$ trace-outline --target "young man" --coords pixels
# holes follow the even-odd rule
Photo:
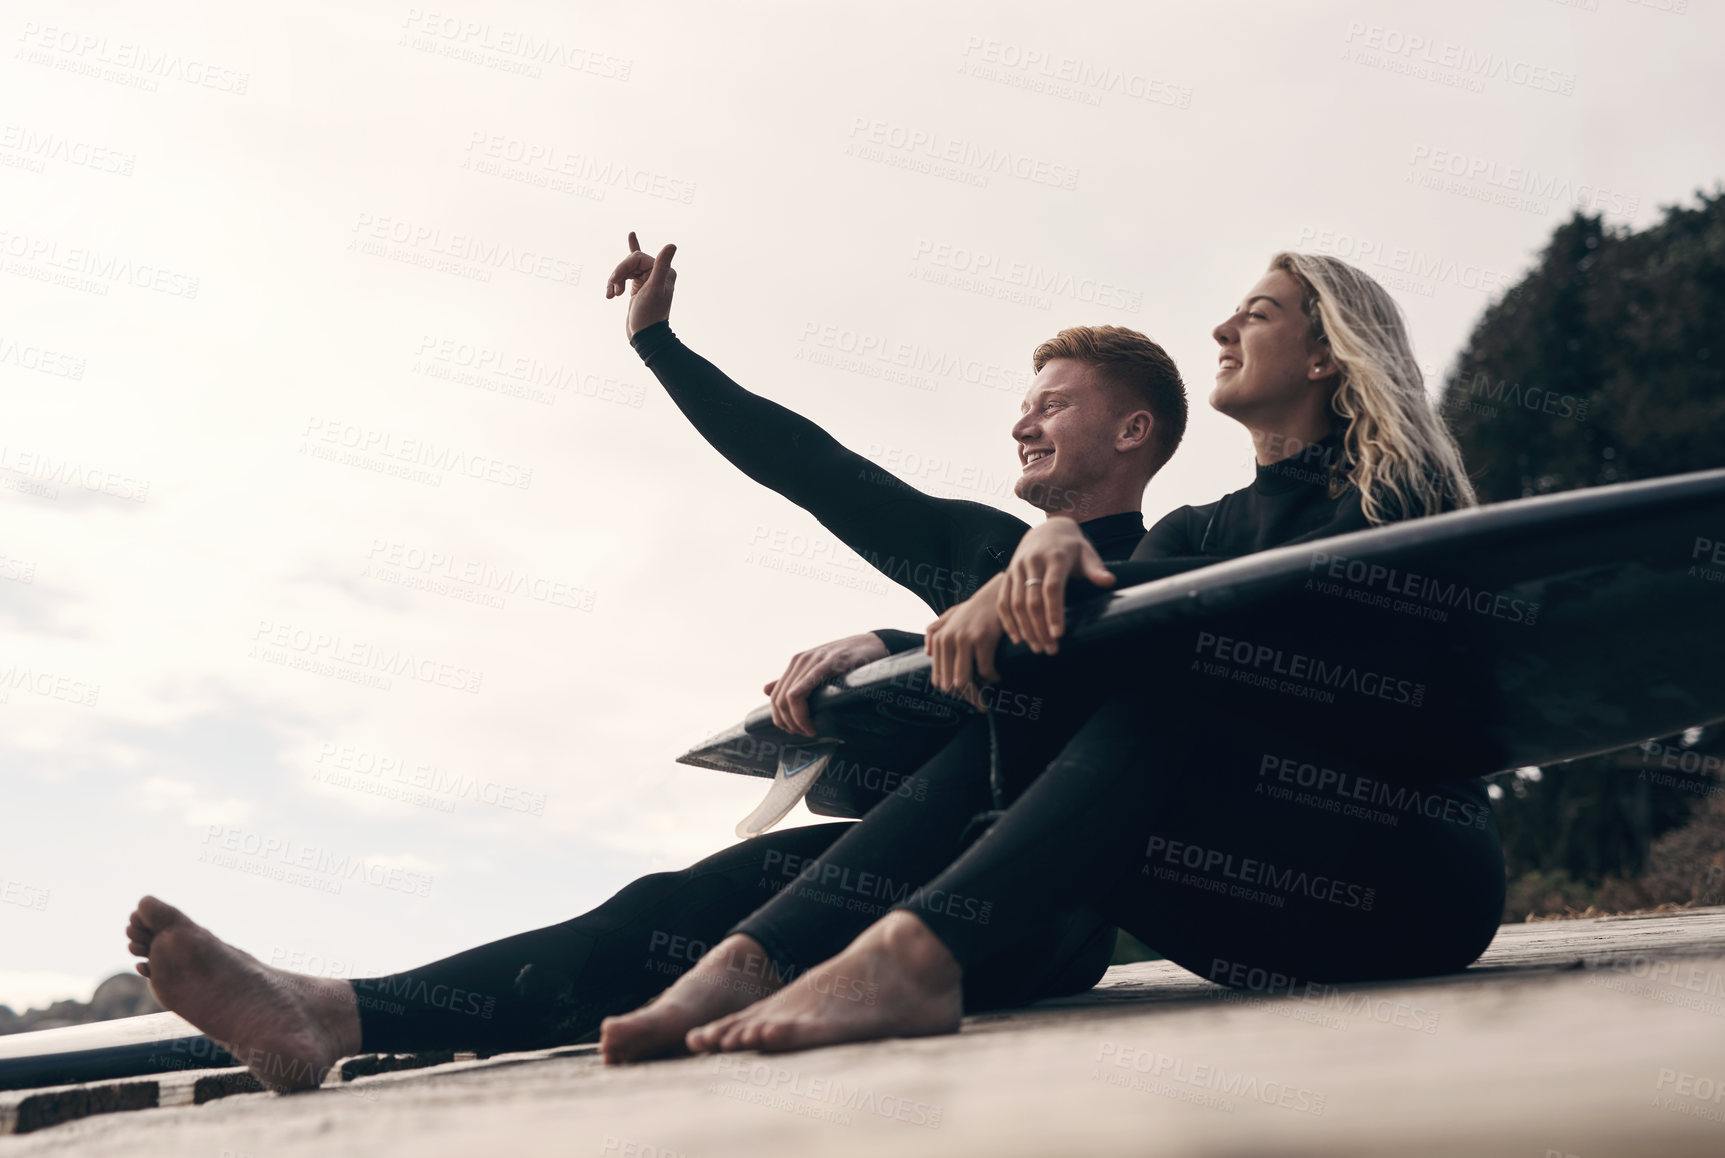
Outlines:
[[[676,274],[671,244],[652,258],[630,234],[631,252],[608,281],[607,297],[630,293],[625,325],[633,346],[695,428],[745,474],[803,507],[864,559],[918,596],[944,618],[931,636],[941,670],[958,672],[951,684],[981,706],[977,683],[998,680],[993,660],[1001,623],[973,616],[949,622],[955,609],[998,596],[1004,568],[1029,525],[989,505],[928,496],[843,446],[809,420],[744,389],[677,339],[668,324]],[[1179,370],[1161,347],[1136,330],[1108,326],[1068,328],[1037,348],[1031,361],[1036,371],[1011,432],[1022,468],[1014,492],[1051,520],[1073,525],[1095,552],[1084,574],[1102,586],[1111,582],[1101,562],[1127,560],[1146,540],[1141,507],[1146,486],[1172,456],[1184,433],[1188,409]],[[898,840],[893,823],[876,823],[864,840],[843,834],[776,897],[735,928],[727,952],[758,956],[796,971],[839,951],[882,906],[845,907],[797,902],[826,894],[808,882],[837,878],[882,880],[895,900],[935,874],[960,852],[979,828],[969,822],[996,806],[996,786],[1009,790],[1055,754],[1098,703],[1099,690],[1069,680],[1059,687],[1037,687],[1038,718],[1003,720],[993,711],[972,719],[918,774],[920,792],[910,806],[944,836],[924,841]],[[678,987],[638,1013],[606,1022],[602,1044],[608,1061],[634,1060],[680,1049],[687,1030],[735,1009],[740,993],[710,980]],[[925,644],[917,634],[881,629],[798,654],[781,677],[767,686],[775,724],[795,734],[814,735],[806,700],[812,689],[860,664]],[[1046,928],[1015,945],[1001,969],[1039,959]],[[1070,919],[1090,922],[1095,940],[1112,940],[1103,922],[1074,912]],[[1008,766],[993,757],[1005,745],[1013,751]]]
[[[347,981],[290,974],[257,961],[154,898],[142,899],[126,933],[159,999],[243,1059],[266,1085],[286,1089],[315,1085],[335,1059],[365,1050],[479,1049],[489,1052],[542,1048],[590,1038],[605,1016],[635,1010],[689,966],[690,953],[663,960],[663,945],[713,945],[737,922],[801,891],[793,881],[768,879],[777,865],[830,865],[855,856],[887,867],[874,878],[919,883],[963,850],[960,829],[991,806],[989,716],[978,716],[942,751],[940,787],[913,804],[954,832],[952,840],[876,842],[834,851],[851,824],[816,825],[774,832],[720,852],[679,873],[655,874],[634,882],[590,913],[387,977]],[[683,411],[714,446],[753,477],[799,503],[878,568],[943,613],[994,584],[1029,525],[995,507],[927,496],[843,447],[808,421],[739,387],[680,343],[668,328],[672,246],[655,260],[640,252],[631,234],[632,254],[607,288],[612,297],[636,279],[627,319],[631,339]],[[1075,517],[1102,559],[1124,560],[1145,536],[1139,504],[1146,484],[1175,451],[1187,420],[1184,389],[1173,363],[1159,346],[1129,329],[1068,329],[1036,350],[1034,379],[1012,433],[1023,469],[1016,493],[1048,514]],[[1074,911],[1038,927],[1003,954],[999,969],[974,968],[964,987],[969,1008],[1003,1007],[1089,988],[1107,967],[1114,929],[1092,915]],[[680,1050],[688,1017],[729,1011],[699,1004],[700,996],[737,1000],[766,994],[764,973],[781,982],[802,966],[747,944],[699,957],[725,974],[641,1015],[612,1022],[603,1043],[610,1061]],[[780,726],[808,735],[807,693],[822,681],[863,662],[919,644],[918,636],[883,629],[800,653],[769,690]],[[801,932],[835,952],[875,913],[825,905]],[[1052,753],[1063,734],[1053,696],[1034,736]],[[643,960],[673,968],[643,970]]]
[[[682,343],[668,327],[676,271],[670,263],[677,247],[667,244],[656,259],[643,252],[631,232],[631,252],[607,282],[607,298],[631,292],[625,323],[632,345],[698,431],[745,474],[801,506],[868,562],[924,600],[936,613],[945,613],[979,592],[1002,571],[1029,525],[988,504],[928,496],[840,444],[814,423],[741,387]],[[1036,373],[1011,432],[1021,466],[1014,493],[1049,518],[1073,519],[1103,560],[1125,560],[1143,540],[1142,500],[1147,484],[1174,454],[1188,422],[1184,385],[1172,360],[1160,346],[1135,330],[1104,326],[1068,328],[1036,349],[1032,360]],[[813,735],[806,711],[807,694],[824,681],[874,659],[920,645],[922,637],[892,629],[850,637],[798,654],[780,678],[767,685],[775,724],[796,734]],[[992,642],[966,638],[972,653],[992,652]],[[979,659],[977,675],[996,679],[991,662]],[[1107,584],[1106,573],[1092,567],[1092,579]]]

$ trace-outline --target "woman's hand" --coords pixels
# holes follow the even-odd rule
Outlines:
[[[1098,587],[1111,587],[1116,580],[1073,519],[1056,515],[1028,532],[1021,540],[1006,571],[999,578],[1004,581],[998,597],[998,617],[1012,642],[1026,644],[1037,654],[1054,654],[1065,625],[1064,607],[1067,579],[1076,571]]]
[[[825,681],[888,655],[886,645],[874,633],[864,633],[806,650],[794,656],[781,677],[766,684],[763,690],[769,695],[773,723],[783,731],[812,737],[816,735],[808,705],[808,696]]]
[[[628,236],[631,253],[616,268],[606,283],[606,300],[624,294],[624,281],[632,281],[631,295],[625,317],[626,333],[631,337],[640,330],[661,321],[668,321],[676,272],[670,265],[677,246],[668,243],[655,259],[640,250],[635,233],[631,231]]]
[[[998,574],[968,599],[944,612],[926,631],[925,652],[933,657],[932,682],[941,691],[961,694],[981,711],[984,706],[974,680],[993,682],[999,679],[993,658],[1003,631],[997,607],[1005,577]]]

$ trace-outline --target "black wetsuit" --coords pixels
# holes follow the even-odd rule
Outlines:
[[[852,826],[849,822],[783,829],[728,848],[680,872],[653,874],[633,882],[596,909],[566,922],[491,943],[404,973],[355,981],[365,1049],[388,1051],[467,1049],[495,1052],[546,1047],[590,1037],[603,1017],[636,1009],[669,985],[737,922],[773,898]],[[882,572],[919,596],[936,614],[961,601],[1005,566],[1028,524],[989,505],[928,496],[843,447],[811,422],[736,385],[681,344],[662,323],[635,336],[635,344],[702,435],[744,472],[805,508]],[[996,969],[979,965],[966,977],[966,1008],[998,1008],[1087,989],[1104,973],[1114,945],[1114,928],[1088,914],[1057,914],[1028,933]],[[949,746],[945,756],[964,776],[948,775],[925,803],[967,819],[989,805],[987,722],[978,716],[968,736]],[[1080,524],[1104,558],[1123,561],[1145,536],[1141,513],[1123,512]],[[961,823],[947,842],[925,846],[920,859],[893,870],[931,876],[963,851]],[[885,895],[841,901],[851,919],[870,920],[906,892],[897,887]],[[891,651],[920,646],[921,635],[884,628],[878,633]],[[780,957],[772,962],[780,974],[793,974],[807,964]]]
[[[1364,818],[1280,792],[1311,766],[1359,789],[1361,776],[1304,736],[1276,737],[1216,714],[1172,667],[1147,661],[1142,670],[1051,680],[1037,723],[978,715],[918,772],[915,790],[895,793],[860,822],[783,830],[725,850],[681,873],[643,877],[582,918],[505,940],[396,976],[356,982],[366,1049],[526,1049],[589,1036],[601,1017],[643,1004],[732,928],[759,939],[779,973],[796,973],[831,955],[892,906],[913,908],[965,964],[966,1008],[1002,1006],[1088,988],[1105,968],[1115,922],[1185,966],[1235,986],[1278,977],[1338,980],[1444,971],[1472,961],[1494,929],[1502,901],[1501,851],[1479,782],[1444,783]],[[1027,524],[987,505],[928,497],[841,446],[806,419],[746,392],[658,324],[634,336],[636,349],[700,432],[745,473],[803,506],[863,557],[940,612],[1004,567]],[[1146,533],[1135,513],[1080,524],[1115,570],[1119,588],[1276,545],[1366,528],[1355,490],[1330,498],[1325,467],[1337,444],[1329,439],[1298,458],[1260,469],[1254,485],[1207,506],[1179,508]],[[1195,846],[1221,885],[1168,878],[1144,851],[1188,857]],[[979,841],[974,819],[1000,803],[1000,783],[1014,803]],[[890,651],[919,646],[919,635],[881,630]],[[1280,761],[1266,772],[1265,749]]]
[[[1228,984],[1259,976],[1344,981],[1443,972],[1469,964],[1490,940],[1501,914],[1504,886],[1500,842],[1478,769],[1446,770],[1363,767],[1339,737],[1301,726],[1298,712],[1253,712],[1246,727],[1236,705],[1188,672],[1188,654],[1147,654],[1129,667],[1103,671],[1054,670],[1043,687],[1036,721],[995,712],[972,721],[917,774],[922,783],[889,797],[735,930],[756,937],[774,959],[804,969],[836,952],[891,903],[917,912],[968,968],[995,961],[1059,914],[1091,908],[1181,964]],[[919,496],[797,415],[747,393],[660,324],[635,335],[635,348],[698,430],[744,472],[800,503],[865,559],[967,566],[981,579],[1020,523],[989,508]],[[1269,548],[1368,529],[1358,490],[1330,485],[1341,439],[1335,435],[1258,471],[1253,484],[1206,506],[1180,508],[1159,521],[1114,570],[1117,589]],[[1006,802],[1013,806],[951,866],[939,860],[976,830],[976,816]],[[994,794],[978,773],[988,755],[997,767]],[[917,636],[888,638],[893,651],[916,645]],[[1079,581],[1071,597],[1094,592]]]

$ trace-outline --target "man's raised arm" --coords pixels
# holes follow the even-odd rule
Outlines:
[[[751,478],[800,505],[874,567],[924,600],[937,614],[962,601],[1005,565],[1028,524],[989,505],[930,496],[841,444],[814,423],[788,409],[748,391],[682,343],[668,327],[675,246],[666,246],[655,259],[641,251],[631,232],[631,252],[607,282],[607,297],[621,296],[625,280],[634,282],[626,323],[632,345],[686,417],[712,446]],[[921,641],[908,633],[882,633],[880,638],[893,650],[903,650]]]

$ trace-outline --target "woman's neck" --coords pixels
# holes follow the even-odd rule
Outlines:
[[[1309,415],[1297,420],[1262,426],[1254,425],[1249,427],[1254,443],[1256,462],[1260,465],[1269,465],[1299,454],[1309,446],[1329,437],[1335,430],[1329,415]]]

